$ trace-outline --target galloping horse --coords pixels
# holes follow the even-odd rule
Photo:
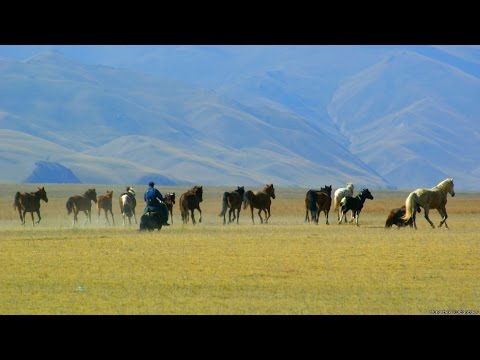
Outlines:
[[[164,197],[165,203],[170,214],[171,222],[173,225],[173,204],[175,204],[175,194],[174,192],[172,193],[168,193],[164,195]]]
[[[102,209],[104,209],[106,219],[108,224],[110,225],[110,223],[108,217],[108,211],[110,211],[112,219],[113,225],[115,224],[114,222],[114,218],[112,210],[112,203],[113,191],[108,191],[107,190],[106,195],[100,195],[98,198],[97,204],[98,212],[98,223],[100,220],[100,214]]]
[[[340,220],[341,214],[341,200],[345,197],[353,197],[354,185],[351,183],[347,183],[345,188],[340,188],[335,191],[334,196],[333,203],[334,207],[333,211],[336,211],[338,215],[336,220]],[[354,218],[353,212],[352,215],[352,222]]]
[[[273,184],[267,184],[263,190],[259,191],[255,194],[250,190],[244,194],[243,203],[244,210],[249,204],[251,211],[252,223],[254,223],[253,209],[255,208],[259,209],[258,214],[262,223],[263,223],[263,219],[261,215],[261,211],[263,210],[265,214],[265,223],[268,223],[268,219],[270,218],[270,213],[271,199],[269,198],[275,199],[275,190]],[[266,215],[268,211],[268,216]]]
[[[179,203],[180,210],[183,223],[187,225],[189,218],[189,210],[191,211],[192,221],[193,225],[195,225],[194,210],[197,209],[200,213],[199,223],[201,223],[202,212],[199,205],[203,200],[203,186],[194,186],[193,188],[186,192],[181,195]]]
[[[26,212],[30,212],[32,219],[32,224],[34,227],[34,216],[33,212],[37,212],[38,219],[37,224],[41,221],[40,210],[40,200],[48,202],[47,194],[43,186],[35,192],[28,193],[24,193],[16,192],[13,205],[14,211],[17,207],[22,225],[25,225],[25,216]],[[23,215],[21,214],[23,209]]]
[[[355,197],[344,197],[341,202],[342,206],[341,208],[342,216],[339,221],[339,225],[345,217],[345,222],[347,221],[345,216],[348,211],[351,210],[353,216],[356,220],[356,225],[359,226],[358,221],[360,213],[364,205],[365,199],[369,199],[373,200],[374,199],[372,195],[368,189],[364,189]]]
[[[446,220],[448,216],[446,211],[447,195],[449,192],[453,198],[455,196],[453,178],[447,178],[431,189],[426,189],[420,188],[410,193],[405,202],[406,212],[402,219],[406,222],[410,220],[413,216],[413,222],[415,229],[417,229],[416,222],[416,213],[415,209],[419,206],[424,209],[424,216],[433,228],[435,228],[434,224],[429,218],[429,209],[436,209],[442,217],[439,227],[440,227],[444,224],[448,230],[448,226]]]
[[[330,210],[331,204],[331,197],[332,185],[323,187],[319,190],[310,189],[307,193],[305,198],[306,214],[304,222],[310,222],[309,211],[311,212],[312,222],[318,223],[320,211],[324,211],[326,218],[326,224],[329,225],[328,218],[328,214]]]
[[[95,189],[89,189],[82,195],[76,195],[72,196],[67,200],[66,207],[69,215],[73,211],[74,216],[73,225],[78,221],[77,215],[81,210],[85,213],[87,217],[87,221],[91,221],[91,201],[97,202],[97,197]]]
[[[230,208],[229,213],[229,223],[235,221],[237,218],[237,225],[239,221],[239,216],[244,195],[245,191],[243,186],[236,188],[238,189],[231,192],[224,192],[222,200],[222,208],[221,212],[218,216],[223,216],[223,225],[226,221],[225,215],[227,211],[227,208]],[[235,216],[235,210],[237,210],[237,216]],[[233,215],[233,219],[231,219],[232,213]]]
[[[128,217],[129,224],[131,225],[131,217],[134,217],[135,224],[137,224],[137,221],[135,213],[136,202],[135,195],[135,191],[133,187],[127,186],[126,188],[126,192],[121,194],[119,198],[120,211],[121,211],[123,219],[123,224],[125,227],[125,217]]]

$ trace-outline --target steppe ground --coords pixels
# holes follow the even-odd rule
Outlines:
[[[2,184],[0,190],[0,314],[431,314],[441,311],[453,313],[480,313],[480,193],[458,191],[454,199],[449,196],[447,205],[449,230],[442,228],[431,229],[421,213],[417,218],[418,230],[407,228],[386,230],[383,225],[390,210],[403,204],[409,191],[383,191],[370,189],[375,200],[367,200],[360,217],[360,228],[350,224],[337,225],[335,213],[330,212],[330,225],[326,225],[322,213],[319,225],[304,223],[305,211],[304,200],[306,189],[276,189],[276,198],[272,203],[272,215],[268,224],[260,225],[257,213],[253,226],[249,210],[242,210],[239,224],[223,225],[219,215],[224,190],[232,191],[235,187],[205,187],[204,194],[202,224],[181,224],[178,203],[174,206],[173,225],[158,232],[140,233],[137,225],[123,227],[117,198],[126,186],[90,185],[45,185],[50,202],[41,204],[41,223],[33,227],[28,213],[26,226],[21,226],[18,214],[12,210],[15,191],[35,191],[37,184]],[[81,194],[89,187],[95,187],[98,195],[113,189],[115,226],[107,226],[102,213],[99,222],[95,206],[91,224],[85,224],[85,215],[80,213],[80,225],[72,227],[72,215],[67,216],[65,202],[70,195]],[[178,200],[187,187],[159,186],[161,193],[175,191]],[[146,187],[137,186],[138,219],[143,209],[143,193]],[[434,210],[430,216],[437,226],[440,220],[440,215]]]

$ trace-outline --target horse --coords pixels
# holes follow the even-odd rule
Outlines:
[[[305,198],[306,214],[304,222],[310,222],[309,211],[311,212],[312,222],[318,223],[320,211],[324,211],[326,218],[326,224],[329,225],[328,218],[328,213],[330,209],[331,205],[331,197],[332,185],[323,187],[319,190],[310,189],[307,193]]]
[[[253,208],[259,209],[258,214],[262,223],[263,223],[263,219],[261,215],[261,211],[263,210],[265,214],[265,223],[268,223],[268,219],[270,218],[270,213],[271,199],[269,198],[275,199],[275,190],[273,184],[267,184],[261,191],[257,191],[255,194],[250,190],[245,193],[243,199],[243,207],[245,210],[247,206],[250,206],[251,211],[252,223],[254,224]]]
[[[453,198],[455,196],[453,178],[447,178],[434,187],[430,189],[419,188],[409,194],[405,202],[406,212],[402,219],[405,221],[409,221],[413,216],[413,222],[415,229],[417,229],[416,222],[416,213],[414,209],[419,206],[424,209],[424,216],[433,228],[435,228],[434,224],[429,218],[429,209],[436,209],[442,217],[439,226],[440,227],[444,224],[448,230],[448,226],[446,220],[448,216],[446,211],[447,195],[449,192]]]
[[[341,212],[341,200],[345,197],[353,197],[354,185],[351,183],[347,183],[345,188],[340,188],[335,191],[334,196],[333,203],[334,207],[333,211],[337,212],[337,220],[340,220]],[[352,222],[354,218],[353,212],[352,215]]]
[[[194,217],[194,210],[197,209],[200,213],[199,223],[201,223],[202,212],[199,205],[203,200],[203,186],[194,186],[194,187],[181,195],[179,203],[180,210],[183,223],[187,225],[189,218],[189,209],[191,212],[193,225],[197,224]]]
[[[125,193],[120,194],[119,200],[120,210],[122,214],[123,220],[123,226],[125,226],[125,219],[127,216],[130,226],[131,224],[131,217],[133,216],[136,225],[137,221],[135,211],[136,204],[135,191],[133,187],[127,186]]]
[[[19,214],[22,225],[25,225],[25,216],[26,212],[30,212],[32,219],[32,224],[34,227],[34,216],[33,212],[37,212],[38,219],[37,224],[41,221],[40,210],[40,200],[44,200],[47,204],[48,200],[47,195],[44,187],[38,187],[38,191],[29,193],[22,192],[24,193],[16,192],[13,205],[14,210],[18,209]],[[21,213],[23,209],[23,214]]]
[[[104,210],[106,219],[108,224],[110,225],[110,223],[108,217],[108,212],[109,210],[112,218],[113,225],[115,224],[112,209],[112,203],[113,191],[108,191],[107,190],[106,195],[100,195],[98,198],[97,204],[98,214],[98,222],[100,222],[100,214],[102,209]]]
[[[74,216],[73,225],[78,221],[77,215],[81,210],[85,213],[87,217],[87,221],[91,222],[91,201],[97,203],[97,195],[95,189],[89,189],[82,195],[75,195],[70,197],[67,201],[66,206],[68,213],[68,215],[73,211]]]
[[[403,207],[399,208],[392,209],[387,219],[385,224],[385,228],[390,228],[394,225],[398,226],[397,227],[397,228],[404,227],[408,226],[413,227],[413,220],[412,218],[406,222],[402,219],[406,212],[406,206],[401,206]],[[421,212],[421,208],[417,206],[417,212]]]
[[[245,191],[243,186],[236,188],[238,189],[231,192],[224,192],[222,200],[222,208],[221,212],[218,216],[223,216],[223,223],[225,226],[226,220],[225,215],[227,211],[227,208],[230,208],[229,213],[229,224],[237,219],[237,225],[239,222],[239,216],[244,195]],[[237,212],[237,217],[235,214],[235,209]],[[233,220],[231,217],[233,213]]]
[[[174,193],[169,193],[165,194],[164,199],[164,201],[170,214],[171,222],[173,225],[173,204],[175,204],[175,193],[173,192]]]
[[[351,210],[354,217],[356,221],[356,225],[359,226],[358,221],[360,213],[363,207],[364,203],[366,199],[374,199],[372,195],[368,189],[364,189],[355,197],[344,197],[341,202],[341,208],[342,216],[339,221],[339,225],[345,217],[345,222],[347,221],[345,216],[348,211]]]

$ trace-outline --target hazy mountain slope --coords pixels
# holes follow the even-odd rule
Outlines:
[[[378,175],[319,129],[288,109],[277,107],[259,111],[232,100],[213,91],[195,88],[175,81],[161,79],[103,66],[87,66],[74,64],[56,51],[34,56],[23,62],[7,66],[1,76],[0,91],[10,94],[0,101],[1,116],[0,126],[24,132],[59,144],[74,152],[66,156],[58,153],[50,159],[70,168],[83,182],[132,182],[148,174],[166,175],[177,182],[236,185],[242,183],[255,185],[270,182],[283,186],[317,186],[326,180],[339,185],[356,176],[367,184],[383,187],[388,186]],[[119,145],[117,140],[130,135],[144,136],[134,140],[142,142],[144,146]],[[29,163],[30,167],[39,160],[38,156]]]
[[[468,174],[479,160],[480,123],[477,114],[480,114],[480,104],[472,94],[480,94],[480,80],[453,67],[411,52],[401,52],[382,61],[344,82],[337,90],[329,106],[330,115],[350,142],[349,149],[393,184],[414,187],[418,186],[421,179],[435,184],[441,181],[438,177],[455,176],[464,187],[471,188],[475,180]]]
[[[11,160],[9,176],[25,178],[33,171],[35,161],[56,161],[72,170],[82,182],[127,182],[144,181],[146,176],[167,176],[166,182],[229,185],[274,183],[283,186],[316,187],[327,184],[339,186],[350,180],[369,187],[417,187],[420,182],[438,183],[440,176],[455,176],[458,186],[466,189],[478,187],[477,176],[480,132],[479,107],[476,97],[479,91],[480,58],[476,47],[402,46],[65,46],[53,46],[70,56],[52,50],[33,54],[21,61],[1,55],[15,56],[16,48],[0,46],[0,129],[10,129],[33,136],[36,144],[33,157],[22,156],[17,169]],[[6,166],[10,159],[20,159],[6,149],[2,161]],[[18,50],[25,56],[25,48]]]

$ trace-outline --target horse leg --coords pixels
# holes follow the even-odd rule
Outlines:
[[[21,217],[22,219],[22,225],[25,225],[26,219],[25,220],[26,211],[23,211],[23,213]]]
[[[270,207],[267,207],[266,210],[264,208],[265,214],[265,216],[267,216],[267,211],[268,213],[268,217],[266,217],[266,220],[265,222],[268,223],[268,221],[271,215],[270,211]]]
[[[39,224],[41,220],[40,211],[38,210],[36,211],[38,218],[37,224]]]
[[[203,222],[202,221],[202,212],[199,206],[197,207],[199,208],[197,208],[200,213],[199,219],[199,223]]]
[[[439,213],[442,217],[442,219],[439,225],[439,227],[442,227],[443,224],[445,224],[445,226],[448,230],[448,224],[447,226],[446,220],[448,217],[447,213],[445,208],[440,209],[439,207],[438,211]]]
[[[424,213],[425,219],[429,222],[433,229],[434,228],[435,228],[434,224],[433,223],[430,219],[428,215],[429,213],[429,208],[427,207],[424,208]]]
[[[254,221],[253,208],[254,207],[250,206],[251,212],[252,224],[254,224]]]
[[[359,226],[358,219],[359,221],[359,216],[360,212],[359,211],[355,211],[356,226],[358,227]]]
[[[194,216],[194,209],[191,209],[191,212],[192,222],[194,226],[196,223]]]
[[[24,225],[24,217],[22,216],[22,212],[20,206],[18,206],[18,211],[19,215],[22,225]]]
[[[31,215],[32,221],[32,225],[33,227],[35,223],[34,220],[34,213],[32,210]]]
[[[237,208],[237,216],[236,221],[237,219],[237,224],[239,224],[239,218],[240,212],[240,208]]]
[[[345,214],[343,211],[340,219],[338,223],[339,224],[341,224],[344,218]],[[345,221],[346,223],[346,218]]]
[[[115,223],[112,209],[109,209],[110,213],[111,213],[112,221],[113,225],[115,225]]]
[[[170,212],[170,217],[172,225],[173,225],[173,210],[168,211]]]
[[[262,209],[259,209],[258,214],[260,218],[261,222],[262,225],[263,223],[263,219],[261,215],[261,213]]]
[[[326,219],[326,225],[329,225],[328,216],[328,210],[324,210],[324,212]]]
[[[309,210],[307,206],[306,208],[306,213],[305,217],[304,222],[310,222],[309,214]]]

